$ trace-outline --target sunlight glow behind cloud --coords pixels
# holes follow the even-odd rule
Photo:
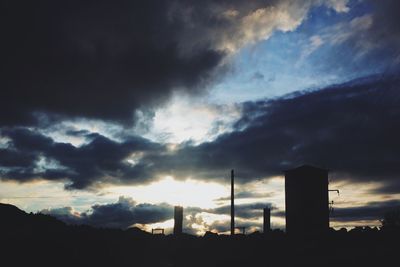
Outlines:
[[[165,178],[157,182],[142,186],[122,186],[106,188],[110,195],[111,194],[116,196],[123,195],[133,197],[137,202],[156,203],[165,202],[174,205],[178,205],[186,207],[190,207],[211,208],[215,207],[214,199],[226,194],[229,192],[229,188],[226,186],[211,182],[204,182],[192,180],[181,181],[175,180],[171,177],[165,177]]]
[[[149,131],[145,136],[153,140],[171,143],[179,143],[187,141],[191,141],[197,144],[203,142],[212,140],[219,135],[231,131],[231,126],[236,120],[240,118],[241,113],[240,106],[235,104],[227,105],[213,105],[200,98],[191,98],[180,95],[176,95],[167,105],[155,111],[154,119],[150,123]]]

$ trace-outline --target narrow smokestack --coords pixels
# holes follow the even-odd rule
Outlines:
[[[234,171],[232,168],[231,173],[231,235],[234,235],[235,229],[235,223],[234,216],[235,218],[234,201]]]
[[[263,230],[264,234],[269,232],[271,229],[271,224],[270,220],[271,210],[269,207],[265,207],[263,211]]]
[[[183,215],[183,207],[179,206],[175,206],[174,209],[174,235],[178,235],[182,234]]]

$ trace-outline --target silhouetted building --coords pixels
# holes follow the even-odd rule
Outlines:
[[[234,171],[232,168],[231,173],[231,230],[231,235],[234,235],[235,233],[235,216],[234,199]]]
[[[178,235],[182,234],[183,215],[183,207],[179,206],[175,206],[174,209],[174,235]]]
[[[322,169],[307,165],[304,165],[297,168],[285,171],[285,194],[286,216],[286,232],[293,235],[322,233],[329,229],[329,219],[328,176],[328,170]]]
[[[153,228],[152,230],[152,234],[159,234],[164,235],[164,228]]]
[[[270,219],[271,213],[271,209],[268,207],[267,207],[263,209],[263,231],[264,233],[268,233],[271,229],[271,223]]]

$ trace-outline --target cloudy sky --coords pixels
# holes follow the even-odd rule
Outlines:
[[[80,0],[56,1],[1,0],[0,5],[1,55],[0,104],[0,201],[13,204],[27,211],[49,213],[67,222],[124,228],[135,225],[147,230],[156,227],[172,228],[173,205],[184,205],[185,232],[201,234],[208,229],[224,233],[229,227],[229,175],[232,168],[236,170],[237,224],[257,231],[262,225],[262,207],[273,206],[272,223],[274,228],[284,228],[284,181],[282,171],[306,163],[330,169],[330,188],[341,190],[341,195],[330,194],[336,206],[330,224],[338,228],[360,225],[378,225],[383,211],[400,205],[400,92],[400,2],[396,0],[157,0],[135,1]]]

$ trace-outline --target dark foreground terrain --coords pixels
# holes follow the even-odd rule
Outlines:
[[[287,237],[282,231],[274,231],[265,235],[257,233],[245,236],[239,235],[233,237],[227,236],[219,236],[209,233],[202,237],[197,237],[188,235],[174,236],[151,235],[136,228],[126,230],[98,229],[86,226],[69,226],[47,215],[33,214],[27,214],[13,206],[0,204],[0,266],[10,267],[15,266],[105,266],[109,267],[120,266],[271,266],[400,266],[400,231],[395,228],[388,228],[381,230],[365,228],[355,229],[349,232],[343,231],[332,231],[324,236],[300,238]]]

